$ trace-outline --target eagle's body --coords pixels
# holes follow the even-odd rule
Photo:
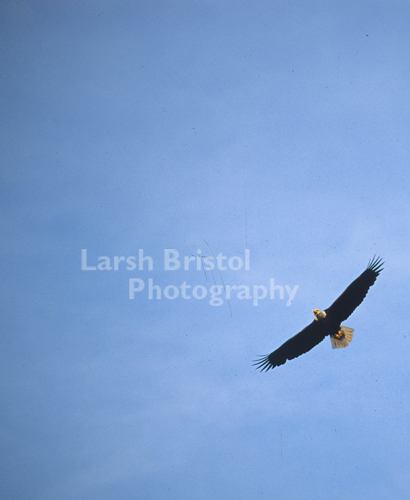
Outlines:
[[[327,309],[323,311],[316,309],[313,310],[315,317],[312,323],[286,342],[280,347],[269,355],[263,357],[254,364],[262,370],[267,370],[283,364],[287,361],[295,358],[309,351],[323,340],[326,336],[330,336],[333,349],[334,348],[346,347],[352,339],[353,333],[353,329],[341,325],[363,301],[369,289],[374,283],[382,270],[383,263],[380,257],[378,259],[374,258],[370,261],[365,271],[355,280],[354,280],[335,302]]]

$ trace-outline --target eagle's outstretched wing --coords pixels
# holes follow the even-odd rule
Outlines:
[[[295,358],[309,351],[323,340],[328,333],[323,322],[314,320],[314,321],[297,334],[284,343],[283,345],[270,354],[262,357],[253,364],[262,371],[267,371],[270,369],[283,364],[287,361]]]
[[[375,282],[378,276],[383,269],[383,262],[381,257],[376,258],[374,256],[369,263],[365,271],[347,287],[345,291],[337,298],[329,308],[325,310],[328,317],[331,317],[339,324],[346,320],[361,303],[364,299],[369,289]]]

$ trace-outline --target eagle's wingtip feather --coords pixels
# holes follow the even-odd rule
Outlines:
[[[381,256],[378,257],[377,258],[375,254],[371,260],[370,258],[367,268],[368,269],[374,272],[378,275],[380,274],[380,273],[383,269],[384,262]]]
[[[267,371],[272,368],[271,364],[269,360],[269,355],[261,355],[259,360],[254,360],[253,366],[256,366],[256,368],[262,371]]]

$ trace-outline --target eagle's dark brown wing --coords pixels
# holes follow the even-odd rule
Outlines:
[[[262,357],[253,364],[262,371],[267,371],[270,369],[283,364],[287,361],[295,358],[309,351],[323,340],[328,333],[324,322],[315,320],[297,334],[284,343],[283,345],[270,354]]]
[[[340,324],[350,316],[353,312],[361,303],[364,299],[369,289],[375,282],[382,269],[383,263],[382,258],[377,258],[373,257],[369,263],[365,271],[347,287],[345,291],[341,294],[325,312],[329,319],[332,318],[336,323]]]

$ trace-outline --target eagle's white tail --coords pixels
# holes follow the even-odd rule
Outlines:
[[[353,335],[353,331],[355,330],[347,327],[342,326],[340,327],[341,335],[342,336],[336,335],[330,335],[331,342],[333,350],[335,348],[343,348],[347,346],[351,342]]]

